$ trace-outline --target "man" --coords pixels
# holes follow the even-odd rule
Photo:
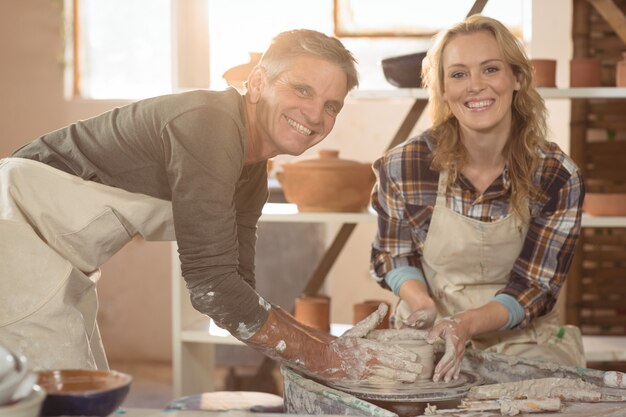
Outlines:
[[[374,342],[361,338],[385,316],[381,310],[345,336],[335,338],[298,324],[291,315],[270,304],[254,291],[254,254],[256,226],[268,194],[266,160],[278,154],[298,155],[327,137],[349,91],[359,84],[354,59],[338,40],[308,29],[279,33],[248,78],[246,95],[242,96],[236,90],[188,92],[139,101],[45,135],[15,152],[13,156],[0,162],[0,249],[4,255],[0,267],[0,342],[26,355],[37,368],[107,368],[95,318],[97,307],[95,287],[100,265],[138,233],[150,241],[176,238],[182,267],[193,306],[244,342],[274,358],[319,378],[360,380],[375,376],[412,381],[420,371],[414,354],[401,350],[391,352]]]

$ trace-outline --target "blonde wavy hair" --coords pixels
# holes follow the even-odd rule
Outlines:
[[[434,45],[429,50],[423,64],[422,71],[423,86],[429,90],[430,95],[429,106],[432,123],[432,134],[436,144],[433,162],[433,167],[439,170],[448,170],[451,174],[449,180],[452,185],[466,161],[467,153],[460,139],[459,125],[451,110],[443,98],[444,84],[443,53],[445,48],[455,37],[483,31],[491,33],[497,41],[505,60],[511,67],[520,84],[520,89],[514,93],[512,105],[512,125],[510,135],[503,151],[504,157],[508,163],[511,185],[511,201],[513,212],[522,218],[527,211],[524,206],[528,207],[528,198],[536,197],[539,191],[533,182],[540,159],[540,152],[546,146],[547,127],[546,123],[547,113],[544,101],[532,84],[533,73],[531,64],[522,45],[514,35],[499,21],[482,15],[473,15],[447,30],[441,32],[436,36]]]

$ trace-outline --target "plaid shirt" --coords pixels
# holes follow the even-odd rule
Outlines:
[[[540,196],[529,203],[531,218],[522,250],[512,268],[508,282],[498,293],[508,294],[517,300],[524,309],[526,315],[517,328],[526,327],[533,319],[552,311],[570,266],[576,242],[579,236],[584,188],[583,180],[574,162],[551,142],[541,159],[534,181],[540,188]],[[390,271],[401,266],[413,266],[421,269],[420,262],[436,198],[439,172],[431,169],[433,143],[426,132],[389,151],[373,165],[378,179],[372,193],[372,206],[378,214],[378,232],[372,247],[370,268],[372,276],[385,288],[384,276]],[[448,187],[446,205],[456,212],[473,219],[485,222],[494,222],[509,214],[510,190],[507,168],[480,196],[464,175],[459,176],[454,186]]]

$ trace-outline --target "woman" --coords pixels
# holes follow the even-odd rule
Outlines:
[[[576,327],[559,325],[555,305],[569,268],[579,233],[584,186],[579,170],[557,145],[546,140],[546,111],[544,101],[532,85],[532,69],[521,44],[499,21],[475,14],[439,35],[425,59],[422,78],[430,93],[431,129],[391,150],[375,163],[377,182],[372,195],[372,205],[379,215],[378,232],[372,248],[371,271],[377,280],[401,298],[396,313],[396,325],[430,329],[427,340],[432,343],[441,336],[446,342],[446,352],[434,370],[433,381],[457,379],[467,342],[476,349],[571,365],[585,366],[580,332]]]

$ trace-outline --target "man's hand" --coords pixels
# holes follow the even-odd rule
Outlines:
[[[414,382],[422,370],[422,365],[417,362],[418,356],[408,350],[364,338],[367,334],[378,326],[385,316],[388,307],[382,303],[377,310],[338,338],[308,327],[298,322],[289,314],[278,308],[271,308],[269,317],[260,330],[245,343],[273,358],[318,379],[339,381],[343,380],[356,381],[366,381],[370,379]]]
[[[422,365],[416,362],[418,358],[416,354],[396,346],[383,344],[363,338],[371,331],[375,329],[385,316],[388,308],[385,304],[381,304],[376,312],[367,317],[345,333],[340,337],[330,342],[328,346],[327,355],[329,363],[337,363],[337,367],[331,365],[327,378],[332,379],[365,380],[375,377],[396,381],[413,382],[422,371]]]

